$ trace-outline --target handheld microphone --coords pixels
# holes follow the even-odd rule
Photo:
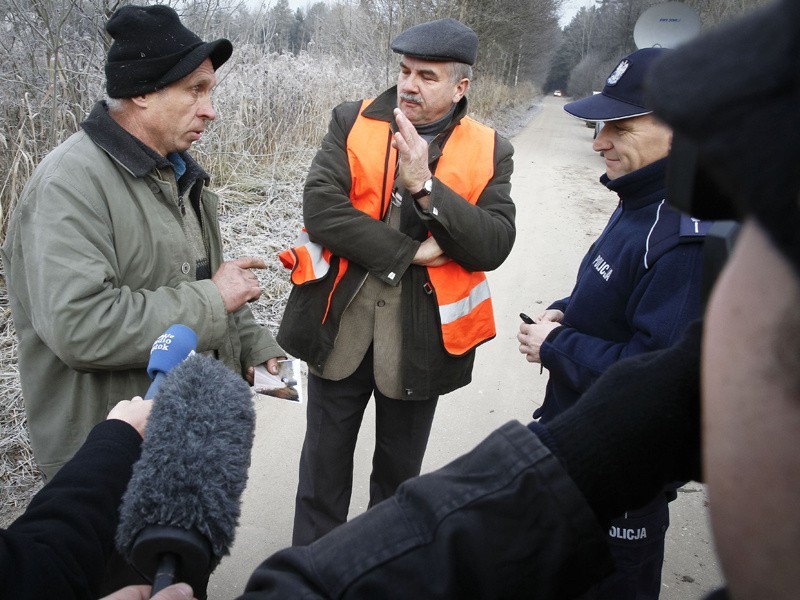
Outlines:
[[[242,378],[213,358],[195,354],[179,364],[165,378],[153,406],[146,428],[140,460],[134,465],[132,477],[122,501],[116,543],[121,554],[147,579],[153,582],[152,595],[178,580],[190,584],[198,597],[202,597],[210,574],[224,555],[229,553],[240,514],[240,499],[246,484],[255,427],[255,413],[250,388]]]
[[[176,324],[169,327],[165,333],[158,337],[151,347],[149,363],[147,369],[147,373],[153,381],[145,394],[144,399],[152,399],[158,390],[164,377],[176,366],[193,353],[197,345],[197,336],[193,330],[186,326],[180,324]]]

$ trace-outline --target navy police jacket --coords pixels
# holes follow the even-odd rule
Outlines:
[[[582,261],[571,296],[555,302],[550,307],[564,312],[563,324],[551,332],[540,348],[541,363],[550,373],[543,405],[534,412],[534,417],[546,422],[573,404],[608,367],[622,358],[667,347],[674,343],[689,323],[701,314],[702,241],[712,222],[696,220],[675,211],[666,202],[665,184],[666,158],[611,181],[604,173],[600,181],[620,196],[620,202],[604,230]]]

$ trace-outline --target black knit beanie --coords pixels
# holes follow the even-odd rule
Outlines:
[[[775,245],[792,263],[800,277],[800,106],[800,1],[782,0],[682,46],[655,63],[649,75],[648,90],[656,114],[673,128],[677,140],[680,135],[694,145],[698,170],[730,199],[731,212],[741,217],[752,216],[761,224]],[[693,201],[700,210],[708,203],[708,194],[698,194]]]
[[[210,58],[214,69],[219,68],[232,55],[232,44],[227,38],[206,43],[183,25],[174,9],[163,5],[145,6],[128,5],[121,8],[114,13],[106,24],[106,30],[113,39],[107,58],[105,70],[107,80],[106,87],[109,98],[128,98],[156,91],[192,73],[206,58]]]

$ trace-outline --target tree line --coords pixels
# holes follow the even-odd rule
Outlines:
[[[595,5],[581,8],[561,33],[544,86],[545,91],[561,90],[572,96],[582,97],[602,88],[606,77],[621,58],[637,49],[633,37],[634,27],[639,16],[650,7],[663,2],[663,0],[596,0]],[[770,0],[682,0],[696,10],[700,20],[702,30],[708,30],[761,5],[767,4]]]
[[[470,100],[481,118],[532,102],[536,93],[561,89],[574,96],[586,95],[599,86],[619,58],[634,49],[632,31],[639,14],[660,0],[597,0],[594,6],[581,9],[563,30],[558,23],[562,0],[333,0],[311,3],[304,9],[290,10],[287,0],[256,3],[251,0],[165,0],[179,11],[185,23],[204,39],[227,37],[235,43],[234,59],[222,69],[218,94],[229,114],[246,115],[247,123],[227,119],[219,144],[198,148],[211,159],[210,170],[216,181],[228,181],[238,174],[225,169],[262,167],[254,157],[273,157],[292,146],[314,147],[324,131],[327,113],[335,103],[384,89],[395,80],[397,59],[390,48],[390,40],[409,26],[433,19],[453,17],[472,27],[481,39]],[[0,242],[13,204],[36,165],[47,152],[77,129],[95,101],[103,96],[105,54],[111,42],[103,28],[110,15],[129,0],[0,0]],[[700,14],[704,27],[710,27],[768,0],[687,0]],[[246,151],[246,161],[232,154]],[[297,131],[289,140],[287,130]]]
[[[230,65],[222,67],[218,97],[237,92],[226,89],[225,77],[235,82],[252,74],[255,81],[267,80],[276,69],[289,81],[277,85],[308,89],[319,98],[295,98],[297,115],[285,114],[284,96],[270,98],[277,84],[258,92],[257,103],[247,98],[233,98],[248,105],[236,110],[252,110],[254,106],[267,112],[250,117],[261,123],[275,123],[276,128],[247,143],[252,155],[270,156],[274,150],[269,140],[283,139],[295,119],[319,121],[322,125],[312,130],[300,128],[310,138],[296,142],[316,145],[332,103],[323,109],[316,104],[356,98],[365,90],[379,90],[391,84],[396,76],[397,58],[389,47],[392,38],[409,26],[432,19],[454,17],[475,29],[481,41],[474,89],[503,110],[508,102],[530,102],[534,83],[544,80],[560,31],[558,25],[559,0],[339,0],[312,3],[305,9],[290,10],[287,0],[258,4],[250,0],[165,0],[178,11],[186,25],[204,39],[227,37],[233,41],[236,51]],[[13,204],[36,165],[47,152],[77,129],[95,101],[103,96],[105,54],[111,42],[103,29],[106,21],[126,0],[0,0],[0,216],[0,241]],[[216,156],[231,156],[228,148],[205,149]],[[337,86],[338,90],[314,89],[314,85]],[[238,126],[228,118],[226,127]],[[309,106],[318,114],[308,115]]]
[[[319,2],[310,5],[305,11],[299,8],[292,12],[286,0],[278,0],[264,14],[241,7],[245,22],[259,22],[256,38],[272,52],[320,52],[341,55],[351,53],[360,47],[380,51],[372,58],[385,58],[387,65],[393,64],[389,45],[392,38],[409,26],[430,20],[451,17],[460,20],[476,31],[480,40],[479,62],[476,68],[478,74],[492,74],[505,84],[513,85],[522,81],[534,81],[547,71],[552,50],[559,34],[558,19],[561,0],[371,0]],[[366,17],[371,26],[368,30],[352,28],[354,11]],[[247,35],[246,27],[236,33]],[[355,22],[360,25],[362,21],[356,17]]]

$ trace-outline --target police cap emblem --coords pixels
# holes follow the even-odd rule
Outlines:
[[[608,86],[612,86],[619,82],[621,78],[627,70],[630,65],[629,61],[627,59],[623,59],[616,67],[615,69],[608,78],[606,83]]]

